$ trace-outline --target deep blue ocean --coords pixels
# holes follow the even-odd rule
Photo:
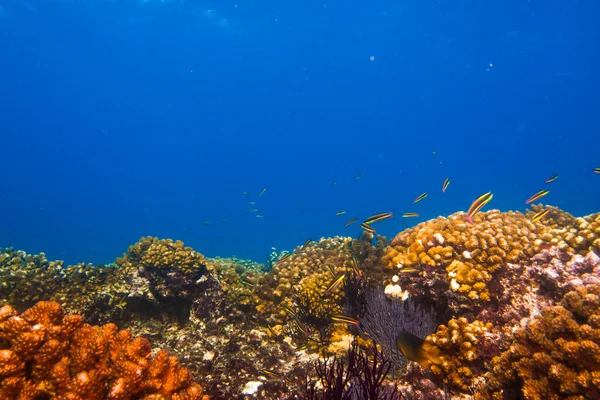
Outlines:
[[[542,201],[578,216],[600,211],[600,176],[592,171],[600,166],[600,4],[599,0],[387,1],[272,1],[0,0],[0,246],[45,253],[49,258],[75,262],[109,263],[143,236],[179,239],[207,256],[236,256],[263,262],[272,247],[291,250],[309,238],[360,234],[359,224],[343,227],[351,218],[391,211],[396,217],[374,225],[389,238],[405,228],[434,217],[467,210],[476,197],[490,190],[495,196],[485,209],[526,210],[525,200],[540,189],[551,189]],[[419,218],[407,220],[399,217],[403,212],[418,212]],[[413,200],[425,191],[430,196],[413,206]],[[452,180],[445,194],[440,189],[445,178]],[[561,175],[553,184],[544,183],[553,173]]]

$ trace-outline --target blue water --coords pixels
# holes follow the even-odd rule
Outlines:
[[[600,176],[591,171],[600,165],[599,1],[374,1],[211,1],[101,1],[0,0],[0,246],[45,253],[52,259],[106,263],[125,252],[128,245],[147,235],[180,239],[206,255],[235,256],[263,261],[273,245],[280,250],[302,244],[309,237],[359,234],[358,224],[343,228],[349,219],[392,210],[398,217],[375,225],[379,232],[391,237],[405,227],[399,214],[409,211],[421,214],[409,224],[467,209],[476,196],[491,190],[495,197],[486,209],[526,210],[525,199],[542,188],[552,189],[545,201],[579,216],[600,211]],[[413,207],[412,200],[426,190],[430,196]],[[440,191],[445,177],[452,179],[447,194]],[[543,181],[556,172],[561,177],[548,186]],[[244,210],[257,208],[262,220]]]

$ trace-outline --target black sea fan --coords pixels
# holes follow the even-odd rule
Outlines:
[[[436,317],[433,309],[426,311],[410,299],[404,300],[396,298],[387,298],[382,290],[366,290],[360,299],[359,326],[365,336],[373,340],[382,347],[385,357],[393,363],[397,368],[405,368],[407,360],[396,346],[396,338],[403,332],[408,332],[420,338],[424,339],[436,330],[437,326]]]
[[[316,389],[317,382],[309,379],[305,384],[305,394],[301,398],[305,400],[401,400],[401,395],[395,386],[386,386],[384,382],[391,368],[390,362],[384,359],[382,354],[375,345],[370,349],[363,349],[353,343],[348,352],[347,357],[342,358],[336,357],[322,361],[318,360],[314,367],[321,389]]]

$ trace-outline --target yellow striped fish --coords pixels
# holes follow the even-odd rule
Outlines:
[[[469,209],[467,213],[467,218],[466,216],[467,221],[473,224],[473,216],[490,201],[493,197],[493,192],[487,192],[476,199],[472,204]]]
[[[541,190],[526,200],[526,204],[529,204],[547,195],[550,191],[548,190]]]
[[[551,209],[545,209],[543,210],[538,212],[532,217],[531,221],[535,223],[536,222],[540,220],[545,216],[547,215],[550,210]]]
[[[415,204],[421,201],[427,197],[428,196],[428,192],[424,192],[416,198],[413,202],[413,204]]]

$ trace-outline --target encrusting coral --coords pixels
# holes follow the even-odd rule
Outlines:
[[[116,325],[92,326],[85,324],[80,315],[67,315],[57,302],[40,302],[20,315],[10,306],[0,307],[0,399],[58,398],[63,399],[167,399],[178,400],[209,399],[202,392],[200,385],[194,383],[191,374],[163,349],[152,358],[150,343],[144,338],[135,338],[127,331],[119,331]]]
[[[489,375],[486,384],[481,387],[477,399],[491,398],[500,399],[521,394],[527,400],[558,399],[566,398],[575,399],[600,399],[600,283],[581,287],[566,294],[559,305],[544,308],[539,315],[529,320],[526,325],[517,331],[510,348],[492,361],[492,371]]]

